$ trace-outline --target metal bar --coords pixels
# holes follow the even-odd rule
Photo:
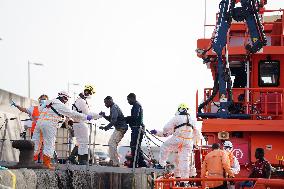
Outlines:
[[[7,130],[8,124],[8,120],[6,114],[4,114],[5,122],[5,127],[3,136],[5,140],[4,140],[2,142],[0,154],[0,160],[2,160],[3,151],[4,145],[4,143],[6,139],[5,139],[6,137]]]
[[[206,36],[206,28],[207,14],[207,0],[204,0],[205,5],[204,12],[204,40]]]
[[[92,123],[87,123],[90,125],[89,140],[88,151],[88,155],[86,167],[86,170],[89,170],[89,165],[90,167],[89,163],[91,151],[90,146],[91,148],[91,139],[92,127]],[[94,157],[94,154],[93,155]]]

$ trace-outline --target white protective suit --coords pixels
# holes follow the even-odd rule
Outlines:
[[[60,128],[64,119],[58,115],[50,108],[47,107],[52,103],[52,107],[60,114],[71,118],[75,120],[86,121],[87,119],[87,115],[79,113],[75,111],[70,110],[68,107],[59,100],[57,99],[53,99],[55,100],[47,101],[47,106],[43,107],[40,111],[40,115],[33,135],[32,140],[35,144],[35,154],[40,150],[39,147],[39,142],[40,132],[42,132],[43,138],[43,143],[44,147],[43,150],[43,154],[51,158],[52,158],[54,153],[55,147],[55,143],[56,139],[57,129]]]
[[[177,115],[169,121],[164,127],[162,132],[157,132],[157,136],[164,136],[174,135],[164,142],[160,148],[160,157],[159,162],[161,166],[166,166],[166,162],[170,152],[177,152],[175,159],[175,167],[174,171],[175,177],[188,178],[191,176],[196,176],[196,171],[195,167],[194,160],[193,146],[198,139],[197,138],[199,133],[195,127],[193,122],[190,118],[190,115]],[[176,129],[173,129],[177,126],[188,122],[192,126],[185,125]]]
[[[88,148],[90,131],[89,127],[84,121],[76,120],[74,119],[73,129],[74,131],[74,135],[75,135],[78,146],[78,153],[79,155],[83,155],[88,154]],[[86,100],[82,98],[79,96],[74,103],[74,104],[72,107],[73,110],[83,114],[90,115],[94,116],[94,119],[97,119],[103,117],[95,113],[91,113],[90,110],[89,106]]]

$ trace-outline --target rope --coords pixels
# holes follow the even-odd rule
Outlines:
[[[165,142],[161,140],[156,136],[150,133],[151,132],[147,129],[145,130],[153,137],[159,141],[163,143]],[[145,134],[146,134],[146,133],[145,132]]]
[[[12,171],[5,167],[0,166],[0,170],[7,170],[7,172],[11,175],[12,179],[12,187],[10,188],[15,189],[16,189],[16,176]],[[6,187],[9,188],[11,187]]]
[[[149,155],[150,156],[146,156],[150,159],[150,162],[152,160],[154,156],[151,148],[150,141],[146,136],[145,134],[144,137],[145,141],[146,139],[146,144]]]
[[[145,134],[145,137],[148,137],[146,138],[158,147],[159,147],[161,146],[157,144],[152,140],[151,139],[151,138]]]

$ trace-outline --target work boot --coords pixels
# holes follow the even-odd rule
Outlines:
[[[53,170],[55,170],[55,167],[51,165],[51,158],[49,156],[45,155],[43,155],[43,161],[44,167],[45,165],[48,169]]]
[[[79,166],[80,165],[87,165],[88,161],[88,154],[83,154],[85,155],[78,155]]]

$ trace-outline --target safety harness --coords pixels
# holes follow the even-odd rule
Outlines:
[[[52,111],[60,117],[63,118],[65,117],[57,111],[52,105],[54,103],[49,103],[51,104],[46,105],[46,108],[51,108]]]
[[[79,109],[76,105],[75,106],[76,100],[74,104],[72,104],[72,110],[74,110],[78,112],[79,113],[83,113],[81,109],[80,111]],[[87,100],[86,102],[86,97],[84,97],[84,96],[81,92],[79,95],[80,99],[81,97],[84,101],[85,99],[85,101],[88,106]]]
[[[189,122],[188,114],[180,114],[182,115],[186,115],[187,119],[187,122],[185,123],[183,123],[174,127],[174,131],[175,130],[181,127],[186,126],[190,126],[193,130],[193,124],[192,126]]]

